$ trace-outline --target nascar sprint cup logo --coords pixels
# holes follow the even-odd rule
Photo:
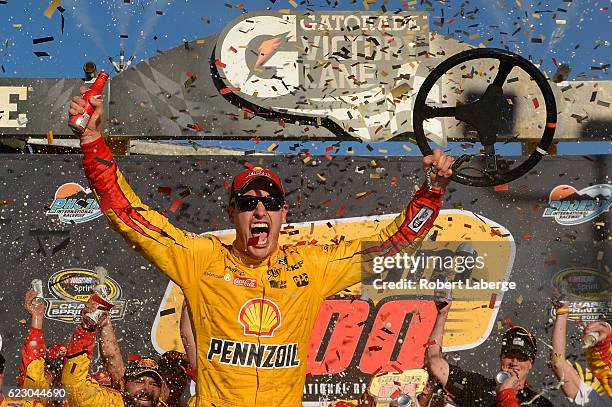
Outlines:
[[[247,14],[233,21],[218,38],[211,66],[215,83],[220,93],[230,102],[253,113],[272,120],[284,119],[325,126],[337,137],[357,137],[369,141],[385,140],[412,131],[412,108],[417,91],[431,68],[441,62],[429,56],[429,32],[427,14],[406,12],[383,14],[369,12],[324,12],[293,14],[283,14],[273,11]],[[442,121],[428,120],[425,125],[431,139],[439,143],[444,141]],[[429,96],[431,102],[440,102],[440,88],[435,86]]]
[[[94,271],[83,269],[65,269],[55,273],[48,279],[48,285],[49,291],[54,297],[45,298],[47,303],[46,314],[46,318],[68,323],[79,322],[81,310],[92,293],[95,286],[98,284],[97,275]],[[110,312],[111,319],[121,319],[125,316],[126,301],[121,299],[122,290],[118,283],[113,279],[107,276],[105,279],[106,290],[109,300],[115,305]]]

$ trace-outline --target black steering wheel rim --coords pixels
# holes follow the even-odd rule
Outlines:
[[[505,64],[510,64],[511,68],[518,67],[524,71],[533,79],[542,93],[546,110],[546,123],[538,146],[532,154],[519,165],[502,174],[496,173],[494,177],[488,176],[472,176],[455,172],[450,179],[463,184],[473,186],[492,186],[504,184],[521,177],[534,167],[546,153],[552,143],[557,121],[557,115],[556,102],[548,81],[539,69],[529,61],[518,55],[506,50],[493,48],[478,48],[464,51],[450,57],[435,67],[429,74],[420,87],[415,101],[413,113],[413,127],[418,147],[424,156],[433,154],[424,132],[423,125],[424,120],[432,117],[425,114],[427,96],[434,85],[443,75],[454,67],[470,60],[486,58],[496,59],[500,60],[500,69]]]

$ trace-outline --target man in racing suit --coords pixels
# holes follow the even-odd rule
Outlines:
[[[82,316],[96,309],[94,301],[90,299],[81,311],[81,323],[76,326],[68,346],[66,361],[63,368],[61,384],[67,388],[69,405],[76,407],[166,407],[159,399],[162,384],[162,380],[157,362],[150,358],[140,358],[130,361],[125,370],[125,388],[120,391],[108,386],[102,385],[88,374],[96,340],[96,333],[104,319],[99,320],[98,325],[84,324]]]
[[[29,330],[22,349],[22,358],[20,366],[20,374],[18,378],[18,385],[24,387],[43,389],[60,385],[62,368],[66,354],[66,345],[59,343],[51,345],[47,350],[45,344],[43,326],[45,306],[45,302],[42,298],[37,298],[37,293],[31,289],[26,292],[24,300],[24,308],[31,316],[31,322]],[[35,405],[52,406],[68,406],[67,402],[55,401],[50,402],[46,399],[40,400],[36,399],[31,402]]]
[[[432,186],[420,188],[408,205],[396,219],[372,236],[331,245],[302,245],[279,248],[278,239],[288,208],[284,201],[284,190],[277,175],[264,168],[246,170],[234,178],[228,209],[229,216],[236,229],[236,239],[232,245],[224,245],[214,235],[199,236],[174,227],[167,218],[145,205],[130,187],[117,166],[99,130],[102,107],[101,99],[90,100],[95,110],[85,131],[80,135],[85,173],[98,198],[101,209],[114,229],[183,290],[191,310],[197,349],[197,406],[301,406],[310,336],[321,305],[325,299],[359,282],[363,269],[372,273],[371,261],[376,256],[394,255],[419,243],[431,227],[442,204],[442,196],[451,174],[452,159],[438,149],[423,159],[424,169],[433,166]],[[85,101],[76,95],[68,110],[71,115],[82,114]]]

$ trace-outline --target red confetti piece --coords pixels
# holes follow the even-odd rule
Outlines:
[[[187,71],[186,74],[187,77],[191,78],[193,76],[193,72],[191,71]]]
[[[538,205],[540,204],[534,204],[531,208],[531,212],[534,213],[538,211],[540,206]]]
[[[239,52],[237,50],[237,49],[232,46],[230,46],[230,50],[235,53]]]
[[[397,182],[397,180],[396,176],[392,176],[391,180],[391,184],[392,186],[396,186]]]
[[[494,186],[494,191],[508,191],[509,189],[509,188],[508,184],[502,184],[504,185],[500,185]]]
[[[539,102],[537,98],[538,97],[534,98],[533,97],[532,101],[534,105],[535,108],[537,109],[539,106]]]
[[[556,128],[557,123],[546,123],[546,127],[549,128]]]
[[[583,158],[589,161],[594,161],[594,159],[592,157],[588,156],[582,156]]]
[[[333,160],[333,157],[330,155],[326,153],[324,155],[325,159],[326,157],[329,161]]]
[[[244,163],[244,166],[249,169],[253,169],[251,168],[255,167],[255,165],[247,161],[247,162]]]
[[[338,208],[337,215],[338,213],[338,217],[342,217],[343,216],[344,208],[345,210],[345,205],[342,205]]]
[[[533,240],[533,235],[531,234],[524,234],[523,236],[523,240],[528,241]]]
[[[217,58],[214,62],[216,66],[223,68],[227,67],[226,66],[226,64],[225,64],[219,60]]]
[[[490,309],[494,309],[496,301],[497,294],[492,292],[490,300],[488,308],[489,307]]]
[[[181,200],[177,198],[172,204],[170,208],[169,207],[169,211],[174,213],[179,208],[181,204]]]
[[[504,322],[510,327],[514,327],[514,325],[511,320],[512,319],[505,319]]]
[[[390,398],[394,400],[398,398],[402,393],[401,389],[397,388],[390,396]]]
[[[334,149],[336,147],[332,146],[328,146],[325,148],[325,152],[328,152]]]
[[[158,193],[166,194],[170,194],[172,190],[170,187],[164,186],[159,186],[157,190]]]
[[[224,186],[225,190],[229,190],[230,188],[230,184],[228,180],[226,179],[224,179]]]

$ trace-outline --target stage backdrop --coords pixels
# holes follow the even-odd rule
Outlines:
[[[445,196],[444,208],[430,234],[429,249],[455,253],[468,250],[495,257],[487,266],[487,279],[516,283],[516,290],[486,290],[475,296],[458,290],[444,338],[449,362],[491,376],[497,373],[501,334],[512,323],[530,328],[538,338],[538,357],[531,385],[538,390],[556,383],[546,365],[551,322],[549,299],[552,285],[565,286],[571,299],[573,318],[593,319],[610,312],[610,261],[607,242],[612,189],[608,183],[610,157],[547,157],[530,174],[508,185],[494,188],[472,188],[452,183]],[[19,362],[19,353],[30,322],[22,306],[23,296],[33,278],[43,279],[46,303],[45,333],[47,343],[68,340],[77,316],[95,281],[94,266],[103,266],[109,271],[108,288],[115,305],[113,316],[123,353],[154,353],[181,347],[177,325],[183,300],[181,292],[121,239],[106,223],[84,177],[79,156],[53,156],[3,155],[0,173],[0,251],[2,259],[0,294],[0,321],[1,351],[7,358],[7,381],[14,384]],[[282,174],[290,205],[289,226],[282,230],[282,242],[331,242],[365,235],[385,224],[403,207],[423,178],[418,158],[376,159],[361,157],[250,157],[205,157],[185,159],[166,157],[130,157],[117,159],[121,169],[143,201],[167,215],[174,224],[198,234],[216,230],[223,241],[233,240],[224,207],[231,175],[251,165],[267,165]],[[322,399],[357,398],[373,373],[420,367],[435,315],[432,290],[421,290],[385,298],[365,287],[354,287],[327,301],[322,307],[311,342],[304,401],[313,403]],[[575,334],[570,342],[573,355],[581,355]],[[432,279],[432,270],[419,270],[419,278]],[[554,390],[555,406],[565,403]],[[482,277],[475,270],[471,277],[475,281]]]

